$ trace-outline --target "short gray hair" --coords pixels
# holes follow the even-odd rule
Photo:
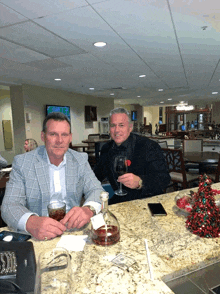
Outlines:
[[[127,115],[128,117],[129,123],[131,123],[131,119],[129,111],[126,109],[121,107],[117,107],[119,108],[116,108],[110,111],[109,118],[109,123],[111,119],[111,116],[114,114],[123,114],[123,113]]]

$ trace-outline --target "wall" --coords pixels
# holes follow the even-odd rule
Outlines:
[[[215,121],[216,124],[220,124],[220,114],[219,116],[220,110],[220,102],[214,102],[212,105],[212,121]]]
[[[150,107],[144,107],[143,114],[144,118],[145,116],[147,120],[146,122],[147,126],[150,122],[152,125],[152,131],[153,135],[155,133],[155,129],[156,129],[155,125],[158,124],[159,120],[159,105],[158,107],[156,106],[152,106]],[[164,113],[163,115],[163,121],[164,119]]]
[[[2,123],[0,125],[0,152],[3,157],[7,160],[9,164],[12,162],[15,153],[14,150],[14,141],[13,132],[12,115],[10,97],[10,93],[9,89],[7,94],[3,91],[0,90],[0,115],[1,121],[4,120],[10,120],[12,125],[12,132],[13,146],[12,150],[9,151],[5,151],[3,134]]]
[[[40,138],[40,134],[42,126],[43,121],[45,117],[45,108],[46,104],[62,105],[65,106],[65,105],[70,106],[71,116],[71,125],[73,136],[72,143],[81,143],[82,140],[88,138],[88,134],[95,133],[99,133],[99,122],[101,117],[105,117],[109,115],[110,110],[114,108],[114,98],[103,99],[105,98],[100,98],[72,93],[60,90],[46,88],[37,86],[23,85],[22,87],[23,91],[24,107],[24,116],[28,112],[31,116],[31,120],[29,124],[25,119],[26,137],[35,139],[39,145],[43,144]],[[84,109],[85,105],[97,106],[97,117],[98,121],[90,123],[85,123],[84,114]]]

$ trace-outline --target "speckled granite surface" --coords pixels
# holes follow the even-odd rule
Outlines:
[[[189,232],[185,227],[186,216],[175,206],[174,198],[178,192],[175,192],[146,199],[113,205],[109,207],[118,219],[120,224],[121,232],[121,238],[120,242],[110,247],[105,247],[97,246],[88,241],[82,252],[72,252],[73,283],[75,288],[75,293],[84,294],[102,293],[117,294],[123,293],[128,294],[136,294],[149,293],[153,294],[166,293],[173,293],[161,279],[165,276],[174,277],[192,270],[202,267],[220,259],[220,239],[211,239],[201,238]],[[125,271],[113,265],[110,260],[120,253],[123,253],[135,259],[138,267]],[[55,247],[60,238],[56,238],[49,241],[39,241],[31,240],[34,244],[36,259],[41,251]],[[147,206],[147,202],[161,202],[167,212],[167,216],[163,216],[151,217],[150,213]],[[151,260],[154,276],[154,281],[150,280],[149,270],[144,242],[147,238],[150,252]],[[89,225],[82,230],[66,233],[64,234],[74,234],[81,235],[89,232]],[[215,184],[211,187],[215,189],[220,189],[220,184]]]

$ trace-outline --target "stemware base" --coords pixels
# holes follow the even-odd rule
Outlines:
[[[115,193],[114,194],[118,196],[123,196],[127,195],[127,192],[124,190],[117,190],[113,192]]]

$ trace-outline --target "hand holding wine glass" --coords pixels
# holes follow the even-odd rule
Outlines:
[[[114,169],[116,173],[117,173],[119,177],[120,176],[126,173],[127,171],[127,166],[126,162],[127,160],[126,156],[122,156],[122,155],[120,156],[116,156],[114,162]],[[120,183],[120,189],[117,190],[116,189],[115,194],[119,196],[123,196],[127,195],[127,192],[123,190],[122,189],[122,183]]]

